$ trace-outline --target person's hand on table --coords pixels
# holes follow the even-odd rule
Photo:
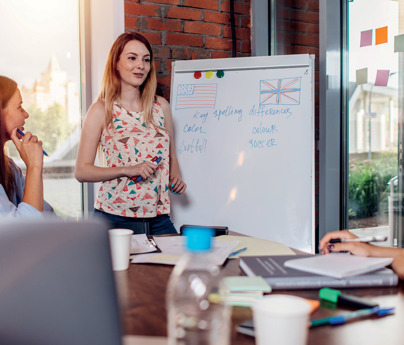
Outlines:
[[[372,249],[372,245],[365,243],[358,242],[336,243],[330,243],[330,240],[335,239],[352,239],[358,237],[347,230],[342,230],[340,231],[335,231],[327,233],[320,241],[319,245],[319,249],[321,254],[328,254],[331,252],[348,252],[354,255],[361,256],[371,256]]]

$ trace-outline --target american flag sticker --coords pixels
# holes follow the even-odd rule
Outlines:
[[[176,109],[197,108],[213,108],[215,107],[217,91],[217,84],[178,84],[176,103]]]
[[[268,80],[260,80],[260,104],[265,105],[300,105],[301,83],[301,77],[297,77],[295,78],[276,79]]]

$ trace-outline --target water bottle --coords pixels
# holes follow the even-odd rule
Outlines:
[[[224,303],[219,302],[222,291],[220,280],[221,276],[219,267],[212,262],[211,253],[211,245],[213,233],[213,229],[203,229],[189,228],[184,232],[187,252],[179,261],[174,268],[169,280],[166,298],[168,315],[168,345],[228,345],[230,341],[230,307]]]

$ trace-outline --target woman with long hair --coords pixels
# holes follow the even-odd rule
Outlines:
[[[164,234],[177,233],[169,217],[170,209],[169,192],[180,194],[185,191],[186,185],[182,180],[174,146],[172,116],[169,104],[164,98],[156,95],[157,81],[152,49],[146,38],[137,33],[124,33],[117,38],[110,50],[103,76],[100,94],[97,101],[91,106],[84,120],[74,176],[81,182],[102,182],[95,204],[95,215],[103,218],[109,222],[112,227],[130,228],[136,233]],[[98,146],[108,166],[104,167],[95,165]]]
[[[36,136],[29,132],[26,132],[24,138],[16,130],[23,131],[24,127],[25,121],[29,116],[22,106],[22,97],[15,81],[4,76],[0,76],[0,214],[8,216],[25,216],[34,217],[41,216],[44,211],[53,212],[53,209],[44,201],[43,192],[43,182],[42,178],[43,158],[42,143]],[[12,140],[21,158],[24,162],[26,166],[26,177],[24,178],[21,171],[13,161],[5,153],[5,145],[8,140]]]

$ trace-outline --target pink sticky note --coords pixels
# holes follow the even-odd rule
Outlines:
[[[376,80],[375,81],[374,85],[377,86],[381,86],[385,87],[387,86],[390,72],[389,70],[377,70]]]
[[[372,45],[372,30],[361,31],[360,47],[368,46]]]

